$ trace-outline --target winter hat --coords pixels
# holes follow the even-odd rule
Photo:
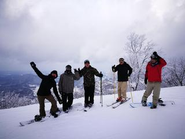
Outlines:
[[[66,70],[71,70],[72,66],[71,68],[71,65],[67,65],[66,68]]]
[[[153,59],[158,59],[158,56],[157,56],[153,54],[152,54],[150,58]]]
[[[120,58],[119,61],[124,61],[124,58]]]
[[[58,74],[56,70],[54,70],[49,74],[56,74],[56,77],[58,77]]]
[[[84,63],[85,65],[86,63],[90,64],[90,61],[89,60],[85,60]]]

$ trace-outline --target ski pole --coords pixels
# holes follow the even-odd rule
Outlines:
[[[102,87],[102,77],[100,77],[100,101],[102,108],[103,106],[103,100]],[[99,73],[102,74],[102,72]]]
[[[132,89],[130,81],[130,78],[128,78],[129,82],[130,91],[132,103],[133,103],[133,100]]]
[[[114,99],[115,99],[116,87],[116,82],[115,84],[116,76],[115,78],[116,75],[114,71],[113,74],[113,83],[114,81],[113,86]]]

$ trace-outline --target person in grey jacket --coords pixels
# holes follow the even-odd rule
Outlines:
[[[61,93],[63,102],[63,111],[67,113],[71,107],[73,102],[73,94],[74,84],[74,80],[79,80],[80,78],[79,72],[75,69],[74,70],[75,74],[72,73],[71,68],[73,68],[69,65],[67,65],[66,68],[65,72],[62,74],[61,75],[59,81],[59,92]]]

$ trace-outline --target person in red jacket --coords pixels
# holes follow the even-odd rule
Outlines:
[[[147,99],[151,94],[153,90],[153,99],[152,106],[149,108],[153,109],[157,108],[157,105],[160,94],[161,84],[162,81],[161,76],[162,72],[162,68],[167,64],[165,60],[158,55],[157,52],[153,52],[152,56],[151,54],[151,59],[148,63],[146,67],[145,80],[145,84],[147,84],[146,90],[142,98],[142,106],[147,106]]]

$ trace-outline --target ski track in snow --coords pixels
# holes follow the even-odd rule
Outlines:
[[[111,95],[103,96],[104,106],[101,108],[100,101],[100,97],[98,96],[95,97],[95,103],[93,107],[86,112],[81,111],[77,111],[75,104],[80,103],[83,105],[84,98],[76,99],[74,101],[74,108],[67,114],[62,112],[60,116],[56,118],[51,117],[50,119],[43,122],[30,124],[23,127],[19,127],[19,122],[28,120],[33,118],[37,113],[38,115],[39,106],[38,104],[15,108],[8,109],[4,110],[0,110],[0,139],[50,139],[54,138],[61,139],[157,139],[185,139],[185,91],[185,87],[174,87],[170,88],[163,88],[161,91],[161,95],[160,97],[164,100],[171,100],[175,101],[175,105],[168,105],[164,107],[157,106],[159,108],[152,110],[146,107],[131,108],[129,104],[133,101],[130,100],[124,104],[113,110],[112,107],[108,107],[105,105],[113,103],[117,96]],[[144,91],[137,91],[133,92],[132,91],[134,102],[140,102]],[[50,106],[48,102],[45,109],[49,112]],[[148,100],[148,101],[152,101],[152,94]],[[126,96],[130,97],[130,92],[128,92]],[[61,109],[62,106],[58,104]],[[83,108],[80,105],[79,108]]]

